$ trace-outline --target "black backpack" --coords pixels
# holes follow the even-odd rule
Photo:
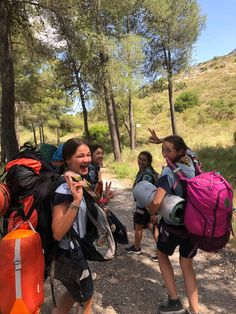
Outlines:
[[[32,227],[40,234],[45,255],[46,266],[49,262],[51,253],[54,242],[51,226],[52,219],[51,214],[51,194],[54,185],[60,175],[58,168],[55,168],[44,160],[39,152],[33,148],[26,148],[5,165],[5,170],[6,172],[5,181],[11,191],[12,199],[10,206],[4,215],[3,226],[3,233],[4,235],[13,230],[19,228],[23,228],[28,229]]]

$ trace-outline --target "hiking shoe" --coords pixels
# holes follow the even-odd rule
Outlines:
[[[151,258],[150,259],[155,262],[158,262],[158,258],[157,255],[153,255],[149,257]]]
[[[186,314],[186,312],[182,305],[181,301],[178,299],[173,300],[168,298],[168,299],[167,303],[163,304],[160,305],[158,310],[160,314]]]
[[[137,255],[141,254],[141,248],[138,249],[133,245],[131,246],[130,247],[125,249],[125,252],[128,254],[135,254]]]

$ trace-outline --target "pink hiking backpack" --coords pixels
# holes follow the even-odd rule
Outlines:
[[[209,172],[202,172],[198,162],[196,158],[194,159],[191,157],[195,167],[196,175],[194,178],[188,179],[181,170],[177,167],[169,160],[167,160],[167,164],[178,177],[178,180],[186,190],[186,203],[184,215],[184,225],[188,232],[188,236],[192,242],[196,244],[196,248],[200,248],[204,251],[211,252],[217,251],[225,246],[229,240],[232,229],[233,197],[233,191],[231,186],[224,177],[215,171]]]

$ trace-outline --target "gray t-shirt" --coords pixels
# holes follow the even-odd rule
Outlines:
[[[177,175],[173,172],[169,166],[166,166],[163,170],[159,179],[158,182],[157,186],[163,188],[166,192],[166,194],[179,195],[177,196],[184,197],[184,193],[183,188]],[[189,165],[187,165],[180,163],[176,163],[176,166],[179,167],[184,174],[187,178],[191,178],[195,177],[195,168],[193,162],[189,156]],[[164,219],[165,223],[172,224],[172,222],[168,220]]]
[[[169,194],[173,194],[183,197],[183,192],[181,183],[179,182],[177,174],[174,173],[169,166],[168,166],[164,168],[162,172],[159,180],[165,178],[169,188],[168,193]],[[191,178],[195,177],[195,170],[194,165],[191,159],[189,157],[189,166],[181,163],[176,162],[176,166],[179,167],[184,174],[187,178]],[[177,184],[174,190],[173,192],[173,189],[174,185],[175,185],[177,180],[178,180]],[[160,183],[162,181],[158,181],[158,186],[161,186]],[[172,193],[169,193],[170,190],[172,190]],[[162,186],[164,189],[166,188]]]

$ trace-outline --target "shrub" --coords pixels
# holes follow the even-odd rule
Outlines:
[[[64,130],[69,133],[74,131],[75,129],[78,125],[78,120],[77,118],[73,116],[68,114],[65,114],[60,117],[60,128]]]
[[[168,88],[167,79],[165,78],[161,78],[159,79],[152,84],[152,91],[157,92],[162,92]]]
[[[236,130],[233,135],[234,142],[236,145]]]
[[[175,102],[175,111],[178,112],[182,112],[189,108],[196,106],[199,104],[199,98],[197,94],[195,92],[191,91],[187,91],[182,93],[177,98]]]
[[[143,85],[145,86],[141,87],[138,93],[138,97],[141,99],[142,99],[150,95],[151,93],[151,87],[148,85]]]
[[[107,142],[107,138],[109,138],[109,130],[108,126],[104,125],[93,125],[89,130],[90,135],[92,143],[93,142],[95,142],[102,145]]]
[[[162,104],[156,103],[152,105],[149,110],[150,113],[156,115],[162,112],[163,106]]]
[[[186,88],[187,86],[188,85],[184,82],[183,82],[179,81],[181,82],[176,82],[175,87],[175,91],[178,91]]]
[[[233,108],[234,107],[234,103],[230,102],[229,103],[225,103],[223,99],[218,99],[220,100],[214,100],[208,103],[208,107],[206,110],[208,116],[214,119],[219,121],[222,120],[230,120],[234,119],[235,116]]]

